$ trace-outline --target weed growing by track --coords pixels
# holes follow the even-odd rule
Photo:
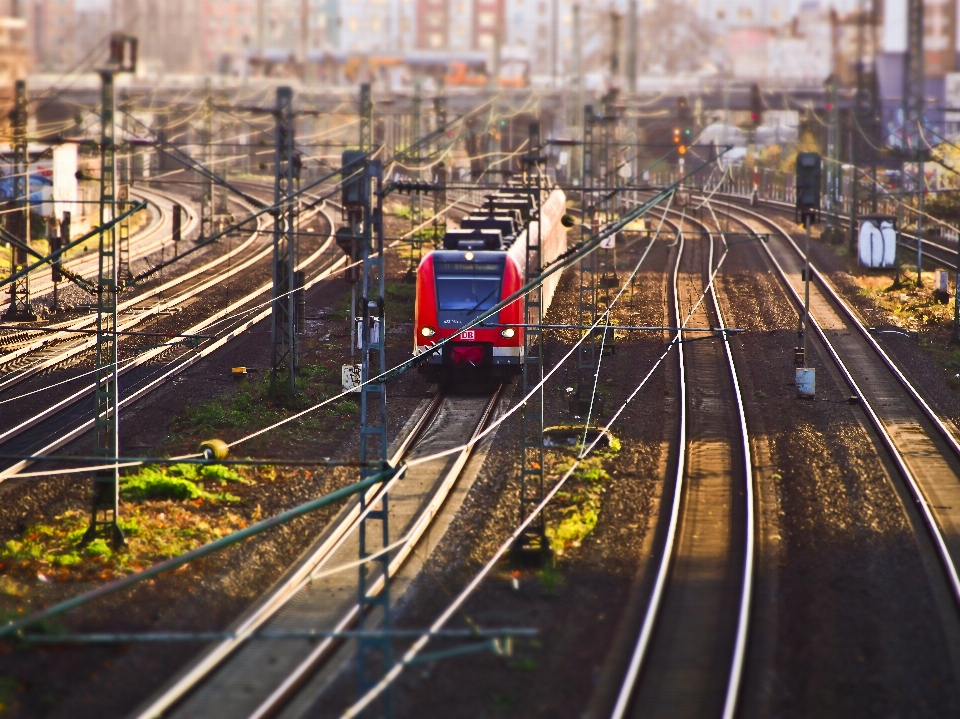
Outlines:
[[[121,526],[127,539],[127,547],[116,551],[105,539],[97,539],[85,546],[79,545],[89,523],[89,512],[76,509],[67,510],[49,520],[29,525],[17,539],[7,541],[0,549],[0,568],[6,580],[0,592],[15,596],[19,593],[17,580],[64,581],[84,581],[114,578],[182,553],[246,526],[247,520],[238,512],[220,508],[214,515],[206,510],[216,506],[241,503],[241,498],[223,489],[230,485],[252,487],[256,482],[227,467],[176,464],[167,467],[147,466],[136,473],[121,478]]]
[[[621,446],[619,441],[612,436],[609,448],[596,450],[581,461],[566,485],[566,489],[557,493],[555,499],[546,510],[546,534],[556,555],[560,557],[567,548],[579,547],[583,540],[596,526],[602,506],[602,496],[611,477],[605,468],[606,463],[619,453]],[[551,476],[559,476],[568,471],[576,458],[568,451],[554,451],[545,454],[546,469]]]

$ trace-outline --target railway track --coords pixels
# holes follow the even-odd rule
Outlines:
[[[187,238],[199,225],[199,218],[196,213],[191,211],[189,204],[178,198],[165,192],[137,187],[133,192],[134,196],[147,201],[153,209],[155,217],[150,226],[142,229],[130,238],[130,263],[157,252],[170,238],[172,222],[167,208],[176,203],[184,208],[182,235]],[[78,275],[95,280],[98,270],[98,255],[95,250],[79,256],[75,256],[64,263],[65,267]],[[40,297],[52,291],[53,284],[49,273],[40,268],[31,275],[31,296]]]
[[[120,407],[128,406],[225,344],[244,331],[270,315],[269,294],[273,283],[266,283],[240,297],[226,307],[207,315],[191,326],[180,329],[179,334],[194,335],[207,333],[208,337],[193,351],[183,348],[178,338],[170,338],[128,360],[121,362],[120,373],[125,376]],[[80,388],[24,418],[18,418],[0,434],[0,444],[6,454],[23,455],[54,452],[93,427],[93,411],[88,401],[94,385],[85,383]],[[271,254],[272,247],[261,248],[254,246],[252,238],[244,244],[253,255],[231,269],[230,274],[236,274]],[[199,282],[188,291],[192,297],[223,281],[223,272],[204,279],[204,272],[199,272],[194,276]],[[299,264],[299,268],[309,270],[327,254],[334,242],[329,236],[315,252]],[[335,252],[335,259],[311,278],[308,272],[308,284],[327,277],[346,263],[344,257]],[[0,483],[23,470],[29,461],[0,462]],[[69,351],[75,356],[87,351],[94,341],[86,335],[83,340],[74,342]],[[32,374],[65,362],[65,354],[61,353],[44,361],[45,367],[35,368]],[[160,357],[174,350],[181,353],[171,361],[163,362]],[[334,221],[325,215],[331,229]],[[143,320],[139,317],[130,323]]]
[[[666,518],[661,554],[646,612],[611,715],[615,718],[647,716],[733,717],[739,692],[746,641],[753,568],[753,481],[747,429],[736,370],[728,342],[715,340],[678,343],[679,389],[679,413],[676,467],[671,487],[665,492],[662,513]],[[672,290],[675,322],[703,326],[724,326],[721,310],[711,289],[701,299],[716,263],[713,235],[706,234],[697,239],[679,238]]]
[[[304,556],[258,604],[229,629],[235,637],[210,646],[185,669],[130,716],[140,719],[163,717],[246,718],[303,714],[320,697],[352,650],[352,645],[337,637],[290,639],[257,639],[255,632],[343,632],[355,625],[358,617],[356,559],[358,555],[359,499],[345,507]],[[502,387],[487,396],[456,397],[437,395],[422,405],[391,448],[391,463],[407,459],[421,461],[389,485],[390,546],[389,559],[393,598],[408,585],[417,568],[443,534],[444,528],[459,504],[450,497],[465,491],[457,485],[474,450],[471,446],[448,456],[433,458],[434,453],[465,445],[487,427],[497,410]],[[383,578],[376,569],[367,573],[368,595],[374,596],[382,590]],[[366,502],[376,506],[384,486],[369,489]],[[368,551],[377,552],[369,543],[376,540],[368,534]],[[347,567],[345,571],[331,572],[335,567]]]
[[[824,356],[836,366],[882,446],[881,453],[889,457],[894,481],[899,481],[904,494],[913,499],[922,527],[914,527],[922,533],[917,543],[921,552],[933,555],[931,564],[940,567],[946,590],[956,602],[954,609],[960,609],[960,578],[957,567],[960,562],[960,445],[949,422],[937,414],[899,366],[893,361],[853,310],[825,277],[811,264],[810,308],[812,329],[825,351]],[[802,307],[802,252],[784,228],[775,221],[751,210],[730,205],[731,216],[750,232],[772,232],[770,243],[759,243],[795,306]]]
[[[237,274],[266,257],[272,249],[258,246],[257,240],[264,228],[260,227],[237,247],[201,266],[118,303],[118,314],[125,317],[118,322],[118,331],[130,331],[151,318],[177,311],[204,291]],[[9,349],[0,356],[0,393],[42,371],[63,363],[92,348],[96,341],[88,335],[78,334],[76,330],[88,330],[95,327],[97,317],[93,314],[49,325],[41,332],[22,331],[29,336],[13,349]],[[164,299],[164,294],[176,291],[174,295]]]
[[[168,219],[165,215],[161,199],[173,203],[172,197],[151,191],[137,191],[143,198],[149,200],[157,210],[158,220],[150,227],[131,238],[131,262],[150,255],[161,249],[169,238]],[[51,334],[24,327],[16,330],[0,330],[0,371],[10,361],[47,343]],[[65,267],[78,275],[95,280],[98,269],[98,256],[94,253],[66,261]],[[31,296],[41,297],[52,291],[53,284],[48,272],[42,272],[43,267],[31,275]],[[89,318],[72,318],[68,320],[45,325],[46,328],[59,327],[87,326],[92,323]],[[189,234],[200,223],[195,214],[187,211],[183,234]]]
[[[934,261],[934,265],[957,271],[958,247],[949,245],[926,238],[921,238],[921,252],[923,258]],[[764,207],[785,215],[792,221],[795,213],[795,205],[779,200],[759,199],[760,206]],[[909,259],[916,256],[916,250],[917,236],[901,232],[900,237],[910,241],[909,245],[901,240],[898,244],[903,257]],[[733,202],[749,203],[749,198],[727,193],[716,193],[714,197],[721,196]],[[839,223],[849,229],[849,218],[841,215]]]

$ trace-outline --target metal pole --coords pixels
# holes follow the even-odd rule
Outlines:
[[[14,162],[11,169],[13,182],[13,211],[8,215],[7,225],[8,231],[29,247],[29,174],[30,170],[26,132],[27,120],[27,101],[25,81],[17,80],[15,86],[15,102],[12,114]],[[12,282],[9,290],[11,300],[10,305],[4,317],[6,321],[28,322],[37,320],[37,316],[31,311],[30,298],[29,274],[24,274],[21,278]],[[28,260],[26,248],[11,247],[11,274],[14,274],[27,265]]]
[[[925,192],[925,178],[924,163],[921,158],[918,164],[918,209],[916,226],[917,236],[917,287],[923,286],[922,275],[922,233]]]
[[[370,84],[365,82],[360,88],[359,111],[359,151],[368,153],[372,148],[372,113],[373,109]],[[355,359],[359,337],[357,331],[357,308],[358,302],[356,281],[354,282],[351,291],[350,325],[351,329],[351,364]],[[359,219],[357,215],[349,224],[354,235],[359,234],[359,223],[353,220]],[[353,262],[361,258],[352,256]]]
[[[953,330],[950,340],[950,344],[960,344],[960,242],[958,242],[957,266],[958,271],[955,277],[954,315]]]
[[[637,89],[637,57],[636,46],[638,31],[638,13],[637,0],[630,0],[629,7],[629,12],[628,33],[626,45],[627,49],[627,68],[629,87],[629,92],[636,95]]]
[[[99,234],[98,308],[97,315],[95,405],[95,455],[111,458],[118,457],[118,402],[119,398],[118,379],[117,294],[119,290],[117,239],[115,225]],[[114,90],[114,70],[100,70],[102,85],[101,116],[101,190],[99,219],[101,227],[111,221],[115,215],[116,192]],[[96,472],[93,478],[93,501],[91,522],[81,541],[85,545],[96,539],[99,529],[104,528],[110,535],[114,546],[122,546],[125,542],[119,523],[119,471],[116,467]]]
[[[294,140],[293,134],[292,89],[286,86],[277,88],[276,99],[275,191],[274,202],[278,209],[273,231],[273,291],[271,336],[272,342],[272,358],[270,382],[270,395],[276,397],[278,371],[286,371],[289,397],[295,396],[296,347],[294,275],[296,260],[296,236],[294,224],[296,219],[296,203],[292,196],[295,191],[293,162]]]
[[[266,4],[267,0],[257,0],[257,51],[258,59],[262,61],[264,56],[265,48]]]
[[[802,327],[803,365],[804,369],[808,367],[808,332],[807,332],[809,317],[810,263],[810,217],[805,215],[804,218],[805,238],[804,275],[804,305]]]
[[[519,521],[523,520],[543,499],[543,462],[544,397],[542,387],[544,365],[543,333],[539,326],[542,321],[542,288],[538,286],[524,297],[524,339],[522,377],[524,397],[539,383],[542,388],[525,405],[521,414],[521,457]],[[533,189],[525,257],[525,283],[529,283],[542,272],[541,235],[541,210],[544,192],[541,168],[539,162],[541,147],[539,123],[531,123],[529,130],[528,159],[524,158],[524,179],[527,187]],[[541,566],[553,556],[545,532],[546,528],[542,512],[517,539],[512,549],[513,558],[520,564]]]
[[[825,174],[826,182],[827,220],[828,230],[832,238],[835,233],[840,234],[839,209],[840,159],[840,139],[838,93],[838,82],[835,75],[831,75],[827,82],[828,99],[830,106],[828,121],[827,161]]]
[[[213,109],[212,105],[211,84],[208,78],[204,85],[204,97],[202,103],[202,115],[203,121],[200,132],[201,148],[201,155],[204,167],[211,168],[211,146],[213,134],[212,129]],[[201,211],[200,238],[204,239],[214,233],[213,222],[214,206],[212,178],[204,173],[201,177]]]
[[[552,88],[558,87],[558,68],[559,46],[559,0],[552,0],[551,11],[551,66]]]
[[[382,168],[379,162],[367,161],[363,175],[363,260],[361,284],[362,300],[361,347],[361,399],[360,461],[372,465],[361,470],[361,479],[365,479],[386,467],[388,445],[387,440],[386,383],[369,380],[386,372],[385,343],[385,272],[381,185],[382,181]],[[384,553],[372,565],[378,569],[384,582],[381,592],[375,597],[367,596],[367,585],[376,579],[369,562],[360,565],[358,579],[358,629],[362,631],[370,610],[379,607],[383,614],[383,629],[390,630],[389,554]],[[391,663],[390,639],[382,636],[360,639],[358,647],[358,689],[361,696],[387,671]],[[365,559],[373,553],[367,546],[369,528],[379,522],[381,548],[390,544],[388,495],[384,494],[379,507],[367,512],[359,527],[359,559]],[[381,662],[378,674],[371,674],[368,661],[371,651],[380,652]],[[389,690],[383,698],[386,717],[391,715]],[[360,493],[360,512],[366,509],[365,495]],[[381,468],[373,466],[378,461],[382,463]]]

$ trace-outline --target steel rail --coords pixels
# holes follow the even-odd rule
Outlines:
[[[250,327],[271,315],[272,308],[268,307],[239,324],[213,342],[183,361],[175,360],[173,366],[145,385],[120,400],[118,407],[122,408],[139,399],[173,376],[181,372],[218,349]],[[0,445],[89,395],[94,385],[88,385],[65,399],[45,409],[10,429],[0,433]],[[185,331],[184,334],[196,334],[252,301],[269,290],[273,285],[268,283]],[[47,454],[63,446],[92,427],[94,420],[90,419],[62,435],[35,454]],[[177,341],[173,340],[140,355],[134,360],[121,368],[121,374],[143,365],[177,345]],[[29,461],[22,461],[0,471],[0,483],[30,465]],[[319,274],[313,281],[330,275],[345,263],[345,257],[340,257]],[[305,267],[318,259],[327,250],[329,242],[297,266]]]
[[[723,341],[730,376],[733,386],[740,431],[744,464],[745,542],[744,566],[736,636],[722,719],[734,719],[736,712],[742,681],[752,598],[755,552],[755,509],[752,457],[749,442],[749,435],[739,379],[730,344],[729,338],[725,333]],[[713,286],[711,296],[719,327],[727,327]],[[711,256],[713,251],[713,234],[711,233]]]
[[[232,630],[238,636],[220,642],[208,648],[173,679],[166,688],[135,711],[130,718],[154,719],[161,716],[197,687],[233,654],[249,636],[279,612],[324,561],[329,559],[352,530],[357,527],[360,517],[359,502],[354,502],[345,511],[318,547],[291,569],[288,574],[249,611],[238,620]],[[407,453],[442,405],[443,394],[437,393],[390,458],[390,463],[395,466]],[[368,507],[373,507],[373,501],[381,492],[381,485],[368,489],[365,498]]]
[[[960,574],[946,544],[945,538],[938,524],[919,482],[909,467],[902,452],[892,438],[883,422],[833,345],[815,317],[811,313],[809,321],[831,358],[858,399],[873,428],[877,433],[919,508],[950,586],[955,601],[960,609]],[[940,429],[940,433],[956,456],[960,457],[960,449],[956,441],[912,385],[893,363],[823,276],[811,263],[812,276],[818,283],[820,291],[839,307],[851,323],[859,329],[861,334],[876,351],[882,360],[921,410],[923,415]],[[803,299],[790,282],[785,272],[768,247],[760,243],[777,272],[781,281],[798,307],[802,307]],[[738,208],[736,209],[772,227],[785,238],[798,255],[803,256],[791,237],[775,222],[756,213]],[[749,228],[748,224],[740,222]]]
[[[677,465],[674,475],[672,500],[662,554],[650,598],[638,638],[631,656],[623,682],[611,715],[611,719],[623,719],[630,705],[649,646],[664,594],[673,557],[684,483],[685,464],[687,443],[686,438],[687,393],[683,343],[677,343],[679,378]],[[674,320],[677,326],[683,325],[680,307],[679,272],[684,247],[682,234],[672,275]]]
[[[766,204],[776,211],[789,214],[795,212],[795,205],[785,201],[766,198],[758,198],[758,202]],[[958,254],[958,248],[946,246],[925,238],[920,238],[921,245],[927,245],[937,251],[949,253],[955,260]],[[956,271],[958,266],[954,263],[928,251],[924,252],[921,248],[921,254],[952,270]],[[898,246],[908,250],[915,251],[917,236],[901,232],[899,236],[915,241],[913,246],[898,241]],[[733,193],[717,192],[714,195],[726,197],[732,200],[741,200],[748,201],[749,198]],[[839,215],[840,222],[848,226],[850,222],[848,215]],[[738,209],[745,209],[738,206],[734,205]]]
[[[828,279],[811,263],[811,276],[817,280],[826,296],[841,309],[847,320],[853,324],[860,334],[906,391],[924,415],[934,426],[958,459],[960,459],[960,442],[902,371],[875,339],[868,328],[859,318],[847,302],[836,290]],[[736,209],[772,227],[783,237],[798,256],[802,257],[803,253],[790,234],[774,221],[769,219],[758,213],[738,207]]]
[[[358,502],[354,502],[342,515],[319,547],[248,615],[240,620],[236,633],[246,635],[260,627],[274,616],[310,582],[312,578],[359,527],[361,516]],[[269,715],[295,696],[297,690],[329,657],[342,641],[342,636],[358,618],[359,606],[354,604],[337,622],[327,636],[317,637],[322,640],[289,672],[249,716],[253,717]],[[161,716],[177,705],[191,692],[196,689],[237,650],[242,646],[249,637],[241,636],[236,639],[219,643],[206,652],[180,675],[168,688],[134,713],[131,718],[145,719]],[[430,502],[418,512],[417,517],[398,545],[392,549],[388,572],[393,576],[408,558],[445,501],[472,452],[471,445],[464,448],[453,465],[448,468],[440,481],[433,486]],[[438,393],[393,452],[390,461],[396,467],[422,439],[422,434],[438,414],[446,398]],[[488,422],[501,394],[501,386],[491,395],[471,435],[476,436]],[[396,479],[367,491],[368,512],[395,483]],[[382,576],[371,584],[369,595],[374,596],[382,590],[385,581]]]
[[[729,342],[724,334],[723,343],[727,369],[731,381],[739,424],[740,448],[743,461],[744,509],[744,561],[737,615],[737,625],[724,700],[723,719],[731,719],[735,716],[742,683],[752,597],[755,544],[755,506],[752,459],[749,443],[749,435],[738,375]],[[660,565],[654,590],[641,632],[611,718],[622,719],[630,708],[650,643],[657,616],[653,615],[654,601],[658,612],[666,580],[673,558],[665,553]],[[687,221],[700,226],[710,241],[708,263],[709,273],[714,272],[714,250],[715,236],[705,224],[676,210],[670,209],[662,212],[677,215]],[[712,280],[707,289],[720,328],[727,327]],[[675,494],[668,535],[672,545],[679,519],[675,513],[681,500]],[[675,312],[679,312],[679,295],[677,291],[677,273],[680,263],[679,256],[674,273]],[[681,378],[687,372],[681,356]],[[680,451],[686,454],[687,448],[684,442]],[[680,223],[669,222],[680,230]],[[681,485],[683,479],[678,477],[677,486]]]
[[[406,535],[406,540],[389,562],[388,573],[391,578],[398,572],[415,548],[444,503],[473,452],[475,445],[473,441],[483,431],[492,415],[502,393],[503,385],[499,385],[494,391],[470,437],[470,441],[463,448],[438,485],[429,502]],[[290,700],[302,683],[314,673],[325,660],[334,643],[329,640],[318,645],[272,693],[249,715],[248,719],[265,719],[271,716]],[[337,625],[335,631],[347,630],[359,617],[360,608],[356,603]],[[381,575],[370,587],[367,596],[377,596],[386,583]]]
[[[130,237],[131,262],[142,258],[160,249],[169,236],[163,233],[167,212],[162,203],[157,201],[157,197],[171,204],[179,204],[171,195],[153,190],[146,190],[137,187],[131,194],[138,196],[147,201],[157,211],[157,219],[147,228],[142,229]],[[79,275],[92,274],[95,278],[98,268],[97,253],[90,253],[83,256],[76,256],[64,262],[66,268]],[[39,280],[31,278],[31,294],[35,296],[43,296],[52,290],[53,284],[48,275],[46,278]],[[184,236],[189,235],[199,222],[195,213],[187,212],[187,222],[183,230]],[[182,205],[186,211],[189,206]]]
[[[118,311],[123,312],[151,297],[157,296],[231,259],[238,254],[248,249],[261,232],[265,232],[267,224],[251,233],[250,237],[237,247],[207,263],[174,278],[145,292],[118,304]],[[62,337],[56,335],[42,334],[34,342],[0,356],[0,366],[6,365],[20,357],[48,346],[69,339],[69,335]],[[95,317],[88,316],[69,320],[49,326],[55,328],[82,328],[95,324]],[[153,307],[139,314],[141,320],[171,307],[171,303],[159,303]],[[0,379],[0,390],[4,389],[6,380]],[[30,328],[24,328],[23,332],[29,332]]]
[[[22,348],[14,353],[11,360],[28,352],[54,344],[70,344],[63,351],[40,361],[20,372],[11,372],[9,377],[3,378],[0,374],[0,392],[25,380],[44,370],[52,368],[89,349],[96,344],[95,339],[77,340],[74,332],[93,323],[96,317],[74,320],[72,325],[62,326],[62,332],[52,336],[42,337],[29,347]],[[221,272],[163,303],[158,303],[120,325],[120,329],[125,331],[142,323],[154,315],[185,303],[209,289],[236,275],[264,258],[273,251],[268,245],[227,271]],[[204,273],[249,247],[266,228],[259,228],[237,248],[205,265],[178,277],[163,285],[122,303],[119,307],[122,311],[185,281]],[[329,213],[322,209],[308,214],[322,214],[332,227],[328,239],[310,259],[311,261],[332,245],[334,222]],[[5,361],[6,357],[0,357],[0,363]],[[0,442],[4,436],[0,433]]]

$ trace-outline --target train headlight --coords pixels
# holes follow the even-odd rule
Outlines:
[[[467,251],[463,256],[466,261],[471,261],[473,260],[475,256],[473,252],[469,251]]]
[[[500,333],[502,337],[507,338],[513,338],[516,334],[516,330],[510,326],[506,328],[502,329]]]
[[[436,330],[434,328],[427,326],[421,327],[420,334],[424,337],[430,338],[436,334]]]

